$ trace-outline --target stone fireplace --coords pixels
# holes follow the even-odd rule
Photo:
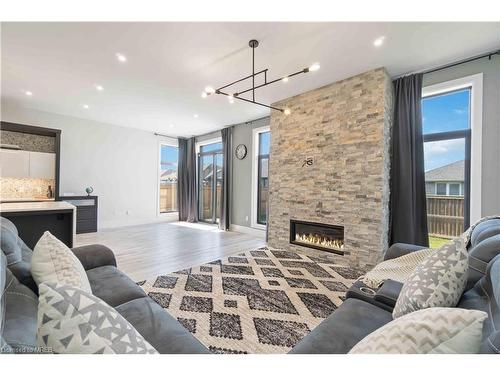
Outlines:
[[[271,113],[271,145],[269,175],[269,246],[278,248],[291,249],[316,255],[323,250],[336,261],[356,267],[367,268],[379,262],[387,248],[389,188],[389,147],[392,105],[392,86],[390,78],[382,67],[273,104],[279,107],[291,108],[289,117],[277,112]]]

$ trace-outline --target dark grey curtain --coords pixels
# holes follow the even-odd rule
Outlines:
[[[221,193],[221,212],[219,226],[220,230],[229,230],[230,226],[230,215],[231,193],[231,186],[232,150],[232,127],[221,129],[223,154],[223,181]]]
[[[195,137],[188,139],[179,138],[178,183],[178,199],[179,221],[198,222],[197,195],[196,162]]]
[[[400,242],[428,246],[428,234],[426,204],[423,142],[421,104],[422,80],[422,74],[416,74],[397,79],[393,82],[395,99],[394,106],[394,114],[391,145],[390,211],[390,244]]]

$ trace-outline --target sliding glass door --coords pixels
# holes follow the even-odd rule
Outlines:
[[[220,218],[221,208],[222,174],[223,161],[222,152],[222,144],[219,142],[201,146],[198,156],[199,186],[199,220],[210,223],[218,223]]]

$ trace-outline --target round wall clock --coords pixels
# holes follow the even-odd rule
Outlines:
[[[241,160],[245,158],[247,154],[247,147],[243,144],[239,144],[236,148],[235,150],[235,154],[238,159]]]

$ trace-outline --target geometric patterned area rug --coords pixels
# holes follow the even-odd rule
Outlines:
[[[343,301],[347,290],[363,272],[335,264],[331,260],[291,252],[263,247],[194,267],[138,283],[148,295],[172,315],[212,352],[221,354],[270,353],[286,353],[314,328],[333,312]]]

